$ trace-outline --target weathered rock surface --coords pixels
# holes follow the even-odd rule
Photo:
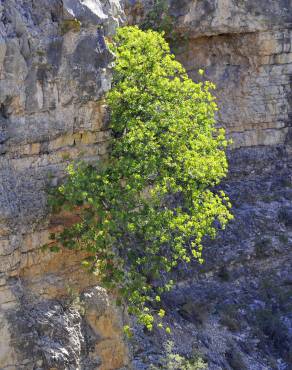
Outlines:
[[[205,263],[202,267],[194,265],[191,270],[178,272],[177,279],[181,281],[174,292],[165,298],[169,311],[168,319],[173,331],[172,339],[175,343],[179,352],[188,356],[199,351],[208,362],[208,369],[290,369],[292,360],[291,354],[292,332],[292,288],[291,284],[292,246],[291,211],[292,203],[292,155],[291,126],[292,35],[291,31],[292,11],[292,1],[274,1],[194,0],[144,1],[126,1],[126,12],[130,23],[141,23],[145,28],[149,25],[165,29],[174,52],[195,81],[200,81],[199,68],[205,69],[205,78],[216,83],[219,109],[218,122],[227,129],[227,133],[233,140],[232,148],[229,153],[230,173],[224,187],[232,199],[235,218],[225,232],[219,235],[215,242],[206,241]],[[137,333],[146,350],[141,354],[141,346],[135,346],[137,368],[148,369],[147,361],[157,361],[166,338],[161,332],[146,338],[143,334]]]
[[[49,232],[53,231],[63,222],[69,222],[70,216],[48,221],[46,205],[46,187],[57,183],[64,175],[64,170],[69,160],[80,156],[87,160],[99,160],[105,155],[108,136],[105,117],[106,111],[102,98],[110,86],[112,56],[105,44],[104,35],[110,35],[122,21],[122,11],[118,1],[40,0],[1,0],[0,5],[0,257],[0,369],[7,369],[117,369],[127,365],[127,347],[123,341],[122,330],[122,315],[114,307],[105,291],[95,288],[97,281],[80,270],[80,256],[70,253],[55,255],[42,253],[39,248],[48,241]],[[85,292],[83,297],[79,297],[80,292]]]
[[[80,268],[80,256],[68,252],[54,255],[41,252],[39,248],[48,240],[48,235],[63,222],[70,222],[71,214],[48,220],[46,205],[46,187],[59,182],[63,177],[68,160],[79,157],[89,160],[102,160],[106,153],[108,134],[103,96],[110,86],[112,57],[106,47],[103,35],[110,35],[122,21],[123,14],[119,0],[0,0],[0,368],[5,370],[20,369],[116,369],[128,366],[128,351],[121,334],[122,316],[93,276],[87,276]],[[292,180],[291,87],[292,65],[292,0],[245,0],[124,0],[129,23],[145,23],[150,10],[152,24],[170,28],[173,49],[194,80],[199,80],[198,68],[206,70],[205,77],[215,82],[220,110],[218,121],[233,139],[233,148],[230,152],[230,176],[223,186],[233,201],[235,219],[227,230],[214,242],[206,241],[205,264],[177,272],[178,285],[175,291],[164,299],[168,308],[168,320],[177,351],[188,357],[199,351],[208,362],[209,369],[290,369],[292,333],[291,312]],[[137,328],[133,367],[139,369],[149,369],[151,363],[158,363],[167,337],[159,331],[148,335]]]

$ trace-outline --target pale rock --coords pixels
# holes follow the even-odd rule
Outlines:
[[[37,2],[30,0],[8,0],[0,4],[0,237],[0,369],[30,370],[36,366],[40,369],[88,370],[100,365],[105,369],[116,369],[127,365],[129,356],[122,334],[122,319],[119,312],[112,303],[106,306],[100,315],[98,307],[91,307],[89,316],[82,318],[74,304],[75,297],[99,282],[95,276],[84,273],[80,265],[80,260],[84,255],[71,252],[56,254],[41,251],[41,246],[51,242],[49,235],[62,225],[64,218],[49,221],[47,215],[46,190],[51,181],[56,185],[64,176],[64,171],[70,159],[81,158],[96,162],[105,151],[105,143],[109,138],[109,133],[106,129],[106,110],[103,99],[105,92],[110,89],[112,56],[105,43],[104,36],[112,34],[122,21],[123,16],[121,6],[118,0],[103,1],[95,0],[77,1],[41,0]],[[109,325],[99,325],[99,334],[91,338],[90,322],[106,321]],[[120,350],[116,357],[112,350],[113,345]],[[101,346],[100,337],[106,338]],[[108,360],[106,353],[114,358]]]

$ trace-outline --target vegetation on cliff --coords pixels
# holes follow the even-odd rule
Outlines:
[[[162,34],[149,30],[145,32],[135,27],[126,27],[118,30],[111,47],[116,56],[112,91],[108,92],[107,101],[111,111],[110,126],[112,134],[107,161],[93,165],[82,163],[69,165],[68,179],[51,198],[53,209],[58,213],[62,207],[73,211],[77,209],[81,220],[57,235],[51,235],[57,244],[66,248],[86,251],[90,256],[83,261],[84,266],[98,274],[103,284],[116,292],[119,301],[127,304],[129,313],[137,316],[139,322],[151,330],[155,320],[161,328],[165,312],[161,307],[161,294],[173,286],[169,275],[181,263],[189,263],[193,258],[202,263],[203,238],[207,235],[213,238],[219,228],[223,228],[232,217],[230,213],[230,204],[227,195],[213,189],[227,173],[227,162],[225,152],[227,143],[223,129],[216,129],[214,116],[217,108],[211,91],[214,87],[211,82],[195,83],[189,79],[184,69],[171,53],[169,47]]]

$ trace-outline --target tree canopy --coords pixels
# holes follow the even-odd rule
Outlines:
[[[151,330],[155,321],[162,327],[161,319],[165,313],[161,305],[161,294],[172,288],[171,272],[183,261],[187,263],[194,259],[202,263],[203,237],[215,237],[217,230],[222,229],[232,217],[230,210],[231,204],[223,191],[217,191],[216,187],[226,175],[228,166],[225,151],[227,145],[224,130],[216,128],[215,113],[217,107],[212,91],[214,85],[208,81],[196,83],[191,80],[180,63],[176,60],[162,34],[149,30],[145,32],[136,27],[125,27],[118,30],[110,47],[116,55],[112,87],[107,96],[107,103],[111,111],[110,122],[111,137],[108,155],[105,161],[89,165],[85,163],[71,164],[68,169],[68,179],[54,194],[50,201],[57,212],[62,207],[79,210],[80,221],[53,237],[62,247],[87,251],[89,255],[82,264],[98,274],[102,283],[116,292],[119,299],[127,304],[129,313],[137,316],[139,322]]]

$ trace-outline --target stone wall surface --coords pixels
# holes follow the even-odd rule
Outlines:
[[[72,253],[53,254],[41,252],[40,247],[48,241],[49,233],[54,231],[61,223],[70,222],[72,216],[68,215],[48,220],[46,202],[46,188],[55,184],[64,176],[64,169],[71,159],[81,158],[94,161],[102,159],[105,154],[109,135],[106,125],[106,109],[102,98],[110,86],[112,56],[105,44],[104,35],[110,35],[123,20],[123,15],[119,1],[39,0],[0,0],[0,369],[10,369],[118,369],[128,364],[127,347],[123,341],[122,330],[122,314],[116,310],[106,292],[96,286],[97,282],[93,276],[89,276],[80,269],[80,256]]]
[[[133,365],[129,365],[128,349],[122,335],[123,314],[115,308],[111,297],[99,287],[94,276],[89,276],[80,269],[80,256],[72,253],[48,254],[40,251],[40,246],[48,241],[49,233],[75,218],[67,213],[49,220],[47,214],[46,187],[57,184],[64,178],[64,169],[71,159],[82,158],[89,161],[104,160],[109,134],[107,127],[107,112],[103,99],[105,92],[110,88],[112,56],[106,46],[103,35],[111,35],[117,26],[124,22],[123,5],[129,23],[165,26],[174,52],[195,81],[202,79],[197,72],[200,67],[205,70],[204,78],[216,83],[219,108],[218,123],[224,126],[234,142],[229,152],[230,174],[223,187],[232,199],[235,218],[225,232],[220,234],[216,241],[206,241],[205,264],[177,271],[177,286],[174,292],[164,298],[174,349],[190,359],[200,352],[211,370],[249,369],[253,370],[288,369],[292,359],[292,302],[291,257],[292,235],[292,133],[291,125],[292,101],[291,89],[292,73],[292,0],[122,0],[73,0],[0,0],[0,370],[94,369],[111,370],[124,368],[149,369],[151,363],[158,363],[164,351],[163,347],[169,337],[158,331],[148,334],[137,328],[133,351]]]

